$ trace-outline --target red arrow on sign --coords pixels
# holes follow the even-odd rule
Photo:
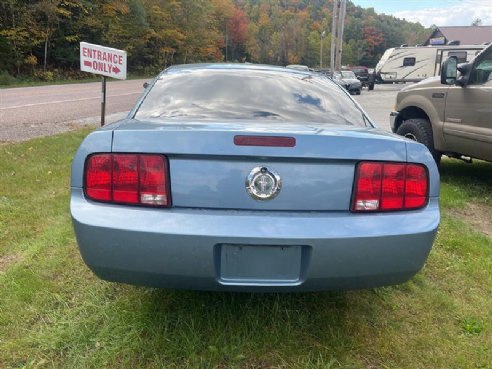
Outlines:
[[[84,66],[91,67],[92,65],[93,64],[89,61],[84,61]]]
[[[121,70],[116,66],[114,66],[112,70],[114,71],[112,72],[118,74]]]

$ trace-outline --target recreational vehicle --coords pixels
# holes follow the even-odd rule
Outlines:
[[[464,63],[469,61],[475,57],[487,45],[441,45],[439,46],[419,46],[411,47],[405,46],[387,49],[376,66],[375,71],[376,83],[411,82],[417,82],[430,77],[439,75],[440,72],[441,62],[450,56],[456,56],[459,63]]]

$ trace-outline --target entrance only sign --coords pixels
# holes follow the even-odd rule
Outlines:
[[[87,72],[101,75],[118,79],[126,79],[127,69],[127,54],[125,51],[88,43],[84,42],[80,42],[80,60],[81,70]]]

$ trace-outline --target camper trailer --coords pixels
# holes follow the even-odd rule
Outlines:
[[[376,66],[375,71],[375,75],[376,83],[417,82],[430,77],[440,75],[441,62],[450,56],[456,56],[458,59],[458,63],[464,63],[469,61],[475,57],[486,45],[451,45],[429,46],[419,46],[411,47],[403,45],[399,47],[387,49]]]

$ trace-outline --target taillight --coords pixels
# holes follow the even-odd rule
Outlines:
[[[91,200],[123,204],[129,204],[164,207],[170,207],[170,195],[167,158],[161,155],[143,154],[94,154],[87,159],[85,170],[85,194]]]
[[[385,211],[408,210],[418,209],[424,207],[428,201],[428,173],[424,165],[418,164],[395,163],[385,162],[361,162],[357,165],[351,210],[355,212],[366,212]]]

